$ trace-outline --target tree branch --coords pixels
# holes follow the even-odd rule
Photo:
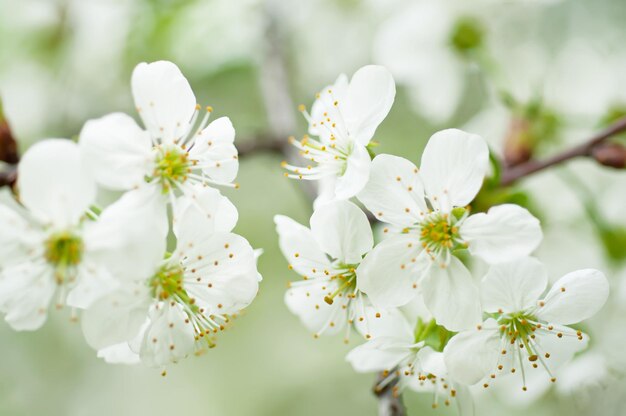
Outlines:
[[[574,147],[561,153],[541,161],[533,160],[505,169],[502,174],[500,184],[503,186],[508,186],[520,179],[547,168],[580,156],[592,156],[595,148],[600,145],[607,139],[620,133],[626,131],[626,117],[619,119],[619,120],[584,143]]]
[[[383,387],[379,387],[381,382],[389,375],[380,372],[373,390],[374,394],[378,399],[378,412],[379,416],[406,416],[406,410],[402,400],[402,396],[397,393],[396,384],[399,382],[397,377]]]

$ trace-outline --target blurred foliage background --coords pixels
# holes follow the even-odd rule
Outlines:
[[[443,78],[420,78],[420,63],[409,59],[414,50],[432,48],[410,30],[394,35],[387,33],[418,0],[319,0],[274,2],[269,0],[0,0],[0,92],[6,116],[22,150],[46,136],[76,138],[84,121],[116,110],[134,114],[129,77],[136,63],[162,59],[173,60],[187,76],[200,104],[214,106],[216,117],[228,114],[237,129],[237,143],[266,138],[277,129],[267,121],[273,100],[264,100],[261,82],[268,47],[281,40],[288,77],[286,88],[296,103],[312,104],[315,92],[344,72],[350,74],[368,62],[385,64],[397,75],[398,92],[393,110],[377,132],[378,152],[400,155],[416,162],[430,134],[444,127],[463,127],[482,134],[498,150],[517,107],[513,104],[493,105],[493,97],[513,95],[524,77],[533,75],[538,83],[561,80],[559,99],[568,105],[580,101],[585,114],[561,120],[559,134],[542,126],[532,150],[537,158],[567,148],[599,128],[604,117],[626,109],[615,105],[626,93],[622,77],[626,77],[626,4],[622,0],[502,1],[464,2],[465,10],[486,22],[487,52],[471,63],[464,56],[456,88]],[[266,251],[258,263],[264,278],[258,298],[205,356],[187,360],[169,369],[166,378],[148,368],[106,365],[81,339],[80,325],[68,325],[69,311],[54,311],[42,331],[19,334],[0,324],[2,356],[0,360],[0,414],[68,416],[125,414],[296,415],[376,415],[376,401],[371,392],[374,376],[355,374],[343,357],[359,340],[346,347],[339,338],[314,339],[284,307],[283,297],[287,282],[293,278],[279,252],[272,217],[280,212],[306,224],[311,212],[310,201],[299,185],[284,178],[280,168],[281,154],[257,153],[242,158],[238,180],[242,189],[225,191],[241,212],[236,231]],[[611,359],[610,372],[599,374],[583,367],[566,387],[523,405],[498,391],[478,392],[479,415],[526,414],[549,415],[557,413],[618,415],[622,391],[620,348],[626,326],[622,316],[626,251],[626,183],[623,172],[606,169],[589,160],[580,160],[532,177],[511,189],[482,192],[484,206],[503,201],[521,202],[542,219],[546,238],[537,255],[547,263],[553,279],[576,268],[598,267],[611,276],[615,301],[598,319],[593,347]],[[426,83],[434,101],[460,90],[458,103],[449,102],[450,117],[435,117],[419,103],[415,91]],[[410,414],[431,414],[431,395],[405,394]],[[568,64],[559,58],[572,39],[582,41],[590,56],[576,50]],[[268,16],[272,16],[281,36],[267,39]],[[306,133],[304,120],[299,116],[295,136]],[[454,414],[454,410],[438,409],[436,414]],[[103,193],[101,198],[104,204],[113,196]]]

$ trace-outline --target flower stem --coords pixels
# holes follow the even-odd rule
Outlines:
[[[609,138],[626,131],[626,117],[620,119],[604,130],[593,136],[585,142],[561,153],[541,161],[533,160],[503,170],[501,177],[500,185],[505,186],[510,185],[520,179],[547,168],[581,156],[591,156],[595,148]]]

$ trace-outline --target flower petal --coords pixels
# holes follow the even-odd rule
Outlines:
[[[417,294],[417,282],[429,263],[425,256],[421,256],[422,248],[419,244],[416,235],[402,234],[390,237],[377,245],[365,258],[357,269],[357,287],[369,297],[374,305],[380,307],[395,307],[404,305],[413,299]]]
[[[325,303],[324,298],[330,291],[336,290],[337,286],[336,281],[329,281],[325,279],[314,279],[303,284],[295,285],[287,290],[284,299],[286,305],[290,311],[298,317],[303,325],[310,331],[317,335],[334,335],[343,329],[347,321],[347,313],[344,307],[347,301],[345,298],[338,298],[331,304]]]
[[[35,217],[41,221],[62,228],[75,225],[86,210],[94,202],[96,195],[96,184],[81,158],[78,146],[69,140],[59,139],[48,139],[35,144],[25,153],[18,167],[18,187],[20,191],[20,199]]]
[[[103,211],[97,221],[86,224],[84,236],[85,252],[85,258],[97,265],[106,268],[116,279],[145,279],[153,274],[165,252],[168,227],[165,205],[162,200],[162,195],[153,193],[150,188],[141,188],[126,193],[117,201]]]
[[[481,322],[481,312],[478,289],[474,283],[471,274],[464,264],[456,257],[452,256],[449,264],[444,268],[440,267],[437,263],[433,263],[430,270],[426,272],[422,284],[422,291],[425,304],[436,319],[437,323],[453,331],[459,331],[473,326]]]
[[[493,313],[500,311],[507,313],[519,312],[535,305],[536,301],[546,288],[548,280],[547,272],[543,264],[533,257],[491,266],[480,285],[482,306],[484,311]]]
[[[202,170],[210,179],[221,182],[230,183],[235,179],[238,171],[238,153],[233,143],[235,136],[235,130],[229,118],[227,117],[221,117],[212,122],[195,137],[194,144],[189,153],[191,160],[197,160],[199,165],[204,166]]]
[[[327,203],[316,209],[310,219],[311,231],[321,250],[345,264],[357,264],[361,262],[363,255],[373,248],[373,237],[369,222],[364,212],[353,203],[339,200]]]
[[[417,356],[420,362],[421,368],[425,373],[434,375],[440,378],[447,378],[447,371],[446,367],[443,353],[435,351],[429,346],[425,346],[418,351]]]
[[[0,251],[0,265],[4,267],[26,261],[28,261],[29,254],[35,247],[40,248],[45,238],[40,230],[35,229],[27,220],[20,215],[13,209],[0,203],[0,228],[2,231],[0,234],[0,247],[3,247]]]
[[[500,338],[497,331],[497,325],[495,321],[491,319],[482,324],[482,329],[474,329],[458,333],[450,339],[443,352],[446,367],[451,378],[456,381],[469,385],[475,384],[493,371],[496,367],[501,349],[500,346]]]
[[[423,187],[419,176],[417,167],[411,162],[403,158],[386,154],[382,154],[375,157],[371,166],[370,178],[364,189],[356,196],[378,220],[403,228],[414,225],[420,221],[422,216],[428,211],[425,201]]]
[[[138,354],[132,350],[127,342],[124,342],[117,344],[98,350],[97,354],[98,358],[102,358],[106,363],[113,364],[125,364],[129,365],[133,364],[137,364],[141,362],[140,358]]]
[[[164,302],[153,308],[150,312],[150,323],[145,331],[140,351],[141,361],[145,364],[152,367],[162,367],[168,364],[175,363],[193,352],[195,342],[194,333],[194,329],[182,307],[176,303]]]
[[[391,74],[385,67],[374,65],[368,65],[359,69],[353,76],[348,87],[345,107],[342,108],[347,127],[352,137],[363,146],[367,145],[373,136],[378,126],[388,114],[395,99],[395,84]]]
[[[484,140],[479,136],[454,129],[447,129],[435,133],[428,142],[422,156],[421,163],[421,174],[427,195],[433,204],[446,212],[456,206],[465,206],[472,201],[480,189],[489,164],[489,150]]]
[[[43,264],[22,263],[3,269],[0,275],[0,310],[6,314],[5,319],[14,330],[21,331],[31,331],[40,328],[46,320],[48,308],[56,289],[56,285],[53,276],[53,272],[50,268]]]
[[[391,371],[401,362],[413,353],[404,341],[391,337],[377,337],[351,350],[345,358],[352,366],[354,370],[361,373],[382,371],[386,370]]]
[[[539,220],[524,208],[513,204],[505,204],[490,208],[487,213],[479,213],[469,216],[462,224],[460,228],[461,237],[468,243],[470,253],[479,257],[491,264],[510,261],[530,254],[539,244],[542,238],[542,233]]]
[[[147,286],[133,283],[125,285],[98,300],[83,312],[81,322],[83,333],[88,344],[93,348],[98,350],[124,342],[128,342],[136,337],[147,318],[150,301]]]
[[[340,142],[343,147],[348,143],[342,142],[348,136],[347,127],[344,120],[342,111],[345,104],[345,98],[347,94],[348,84],[348,77],[344,74],[340,74],[333,85],[326,86],[318,93],[317,98],[311,108],[309,128],[309,134],[320,137],[321,141],[326,144],[331,143],[331,137]],[[322,124],[321,122],[328,123],[329,118],[335,125],[334,129],[327,128],[328,124]]]
[[[154,157],[151,151],[152,143],[148,132],[142,130],[130,116],[122,113],[113,113],[98,119],[88,121],[81,130],[79,145],[83,159],[99,184],[106,188],[116,190],[128,190],[145,183],[144,177],[151,172]]]
[[[383,336],[388,336],[403,340],[407,344],[411,344],[414,338],[413,327],[409,322],[402,312],[397,308],[380,308],[372,306],[367,298],[363,296],[364,299],[359,298],[363,304],[354,306],[356,311],[364,311],[362,321],[360,318],[355,320],[354,325],[359,333],[368,339]]]
[[[230,233],[217,233],[209,237],[193,241],[193,247],[186,247],[184,255],[180,255],[185,272],[186,289],[189,295],[195,299],[198,306],[205,309],[207,315],[214,314],[231,314],[236,313],[250,304],[258,292],[259,282],[254,251],[246,239],[238,235]],[[183,234],[182,241],[192,241]]]
[[[177,199],[174,208],[173,232],[179,240],[179,248],[189,242],[181,240],[183,235],[191,240],[209,236],[216,232],[230,232],[236,225],[238,218],[238,211],[229,199],[221,194],[217,189],[200,185],[190,185],[185,189],[189,191],[183,196]]]
[[[361,191],[368,181],[370,175],[371,159],[369,154],[364,146],[355,143],[351,153],[347,158],[345,171],[342,175],[338,177],[335,183],[335,197],[338,199],[348,199],[354,197]]]
[[[147,130],[149,130],[153,138],[158,138],[165,143],[171,143],[175,141],[187,132],[190,122],[196,107],[196,99],[187,80],[175,64],[167,61],[159,61],[151,63],[141,63],[136,66],[132,75],[131,83],[135,104]]]
[[[84,309],[88,307],[97,300],[116,289],[119,285],[119,281],[113,278],[109,272],[104,268],[85,259],[84,258],[78,269],[77,276],[77,283],[69,292],[65,301],[68,306],[75,308]]]
[[[324,271],[328,271],[332,268],[328,257],[323,253],[314,237],[312,232],[306,227],[285,216],[279,215],[275,215],[274,220],[279,238],[279,246],[284,256],[296,272],[302,276],[313,277],[325,277]]]
[[[539,306],[536,315],[539,319],[564,325],[577,323],[591,317],[602,308],[608,298],[609,286],[607,279],[602,272],[592,269],[585,269],[569,273],[556,281]]]

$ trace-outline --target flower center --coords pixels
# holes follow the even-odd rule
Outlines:
[[[171,146],[166,148],[158,147],[155,160],[155,165],[153,173],[151,177],[146,178],[147,183],[155,179],[160,182],[163,188],[163,192],[168,193],[173,184],[186,182],[191,171],[191,164],[188,158],[188,153],[183,149],[178,146]]]
[[[484,39],[484,29],[481,23],[477,20],[471,17],[463,17],[457,21],[453,28],[450,38],[450,41],[453,47],[457,52],[466,53],[479,47],[482,46]]]
[[[160,268],[150,280],[149,284],[152,290],[152,296],[156,299],[164,301],[167,300],[174,300],[189,306],[193,311],[193,307],[198,308],[194,305],[195,301],[191,298],[190,298],[183,286],[184,276],[184,270],[180,264],[166,264]]]
[[[55,267],[55,277],[59,284],[63,283],[69,270],[72,269],[81,262],[84,249],[84,245],[81,238],[69,232],[68,231],[53,234],[45,241],[45,257],[47,261]]]
[[[459,229],[456,225],[456,217],[453,215],[444,214],[436,212],[427,217],[420,225],[420,240],[424,248],[428,251],[437,254],[442,251],[451,250],[457,246],[460,241]]]
[[[332,277],[331,280],[337,280],[338,286],[335,291],[330,293],[324,297],[324,301],[330,305],[332,305],[334,301],[334,298],[341,294],[343,296],[349,296],[355,291],[356,287],[356,266],[346,265],[348,266],[342,267],[346,270]]]

